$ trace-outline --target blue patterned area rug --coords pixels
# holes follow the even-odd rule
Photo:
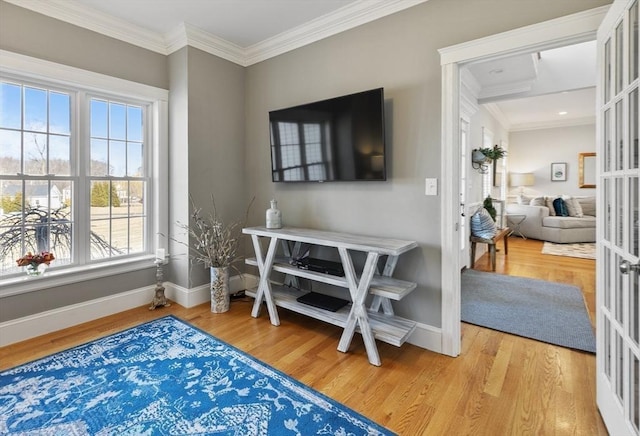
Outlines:
[[[202,331],[172,316],[168,316],[0,373],[0,434],[17,435],[343,435],[384,435],[393,433],[331,399]]]

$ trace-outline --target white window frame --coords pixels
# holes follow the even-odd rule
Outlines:
[[[40,290],[44,287],[50,288],[112,275],[125,273],[154,267],[155,253],[162,248],[168,252],[168,173],[168,91],[163,89],[22,55],[0,49],[0,74],[22,79],[40,81],[93,94],[106,94],[120,97],[127,100],[138,100],[148,105],[148,110],[153,121],[150,131],[147,131],[151,147],[150,166],[151,173],[150,201],[148,206],[149,232],[146,236],[147,253],[106,261],[50,270],[45,276],[36,278],[14,277],[0,280],[0,297]],[[75,117],[86,117],[85,110],[79,110]],[[75,125],[84,125],[76,119],[71,121]],[[84,220],[89,218],[80,214],[77,220]],[[84,189],[78,186],[76,191]]]

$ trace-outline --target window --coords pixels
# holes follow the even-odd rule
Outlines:
[[[3,64],[0,68],[0,284],[24,285],[23,273],[15,261],[27,252],[52,251],[56,258],[48,275],[59,278],[49,282],[53,285],[66,283],[61,277],[85,273],[90,264],[92,272],[110,269],[102,274],[118,273],[118,265],[130,270],[152,265],[148,261],[155,249],[167,246],[158,235],[166,234],[166,219],[156,218],[167,213],[166,188],[166,139],[166,91],[18,55],[1,52]]]

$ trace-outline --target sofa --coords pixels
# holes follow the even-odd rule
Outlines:
[[[522,215],[526,217],[518,227],[518,232],[529,238],[558,243],[580,243],[596,241],[596,214],[595,197],[548,196],[540,197],[532,197],[518,196],[517,202],[506,206],[507,221],[518,222],[518,217],[513,217],[509,221],[509,215]]]

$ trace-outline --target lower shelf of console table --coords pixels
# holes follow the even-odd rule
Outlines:
[[[348,305],[337,311],[333,312],[311,306],[297,301],[297,299],[304,293],[293,289],[272,284],[272,291],[275,304],[280,307],[344,328],[346,324],[347,318],[351,309],[351,305]],[[388,315],[378,312],[368,310],[367,313],[372,331],[376,339],[398,347],[402,345],[416,328],[416,322],[393,315]],[[256,293],[256,289],[246,291],[247,296],[255,298]],[[355,330],[360,332],[359,327]]]

